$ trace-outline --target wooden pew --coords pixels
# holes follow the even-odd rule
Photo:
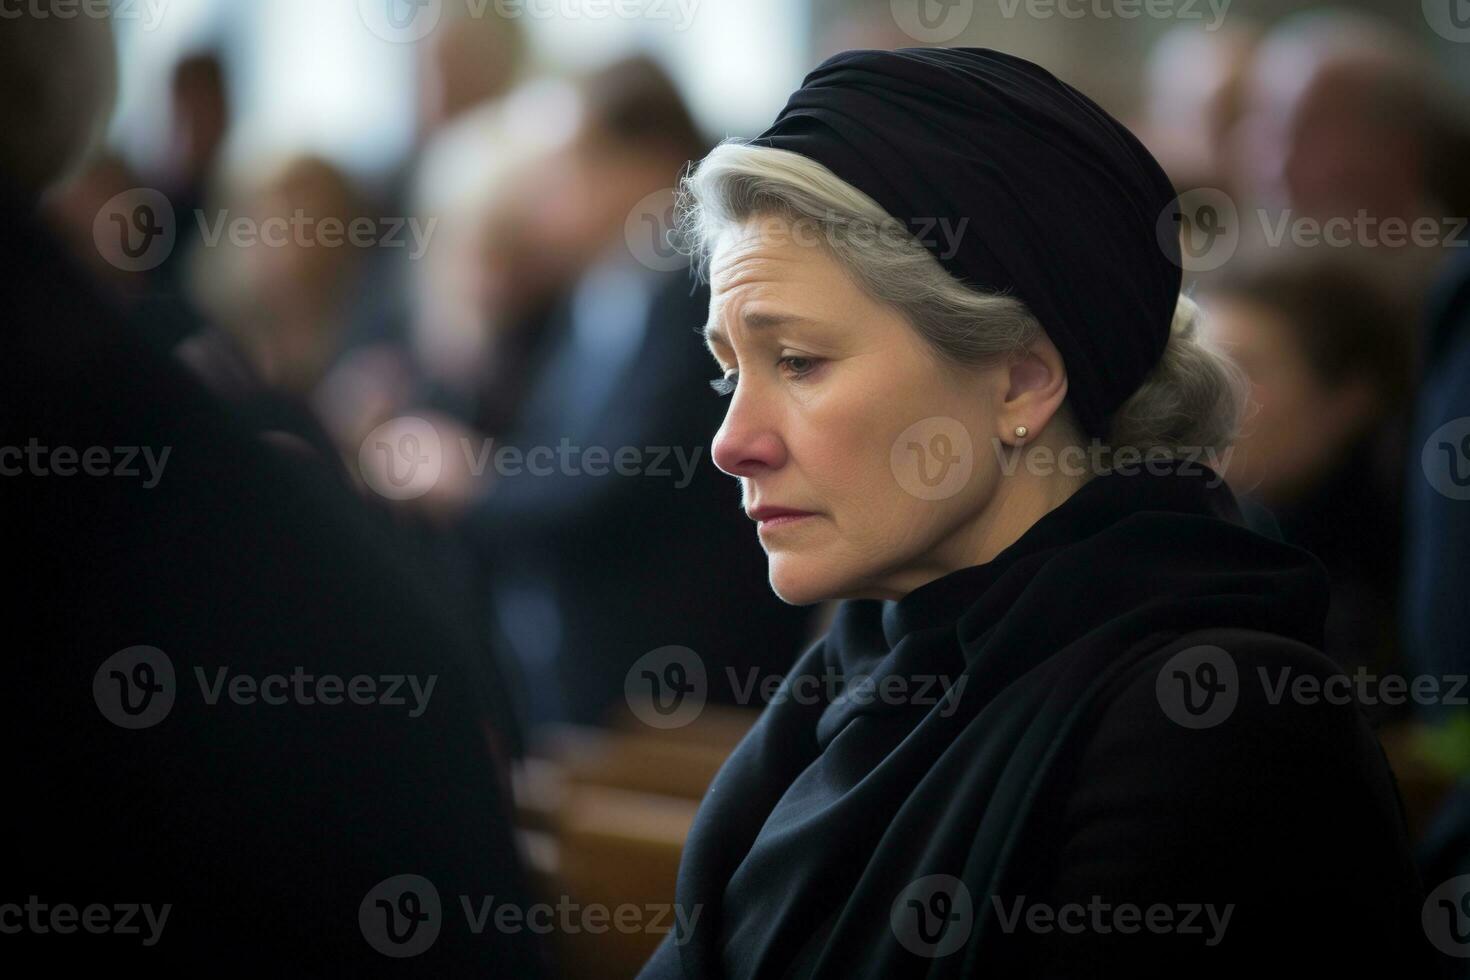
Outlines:
[[[574,979],[633,977],[673,924],[675,884],[683,843],[702,797],[715,773],[757,715],[752,711],[709,707],[691,725],[668,731],[649,729],[630,714],[614,719],[610,728],[563,727],[544,734],[514,775],[519,833],[535,889],[544,903],[561,908],[551,940],[558,975]],[[588,907],[597,907],[600,918],[584,919]]]

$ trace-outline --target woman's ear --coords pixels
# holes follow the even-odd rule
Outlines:
[[[1039,436],[1061,407],[1068,389],[1065,366],[1059,351],[1046,334],[1040,333],[1023,355],[1009,364],[1006,396],[997,414],[998,436],[1008,443],[1021,439],[1033,440]],[[1018,428],[1024,426],[1025,435],[1017,436]]]

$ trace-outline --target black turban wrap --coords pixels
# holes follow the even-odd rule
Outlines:
[[[876,201],[927,247],[950,273],[971,287],[1012,295],[1028,305],[1062,355],[1069,374],[1069,402],[1088,436],[1106,437],[1109,417],[1141,384],[1162,355],[1180,290],[1181,270],[1177,237],[1156,231],[1175,207],[1175,190],[1159,165],[1131,132],[1082,94],[1029,61],[983,48],[912,48],[893,51],[853,50],[834,55],[812,71],[770,128],[753,142],[812,158]],[[935,227],[959,233],[958,248]]]

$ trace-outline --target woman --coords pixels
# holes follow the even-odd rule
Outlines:
[[[807,651],[711,786],[685,847],[677,901],[691,927],[665,939],[644,977],[1198,975],[1284,962],[1406,965],[1424,945],[1416,881],[1392,777],[1356,705],[1301,693],[1336,670],[1319,652],[1327,582],[1312,556],[1249,531],[1216,468],[1241,415],[1242,378],[1197,337],[1197,308],[1181,295],[1171,184],[1135,138],[1086,98],[1027,61],[979,48],[843,52],[816,68],[765,135],[716,148],[682,187],[681,230],[707,266],[712,292],[706,335],[732,402],[711,450],[720,469],[736,477],[768,557],[771,587],[791,604],[843,599],[828,634]]]

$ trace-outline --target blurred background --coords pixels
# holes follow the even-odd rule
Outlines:
[[[186,366],[242,425],[371,515],[370,527],[476,644],[513,781],[517,840],[538,895],[603,905],[671,903],[680,845],[704,788],[783,670],[822,630],[830,609],[784,607],[766,587],[764,558],[730,481],[707,458],[723,406],[704,386],[714,369],[698,338],[708,297],[668,242],[673,190],[686,165],[724,137],[759,135],[812,66],[844,48],[980,44],[1034,59],[1126,121],[1164,163],[1182,196],[1160,227],[1184,236],[1184,279],[1252,380],[1257,407],[1226,474],[1262,528],[1318,553],[1335,581],[1327,654],[1371,676],[1463,676],[1470,653],[1470,248],[1470,4],[1462,0],[1362,0],[1331,7],[1293,0],[805,0],[115,0],[116,106],[92,153],[43,197],[43,215],[93,281],[157,351]],[[1366,703],[1403,786],[1429,884],[1470,870],[1470,737],[1461,707],[1407,700]],[[551,936],[559,976],[631,976],[662,934],[617,930]]]

